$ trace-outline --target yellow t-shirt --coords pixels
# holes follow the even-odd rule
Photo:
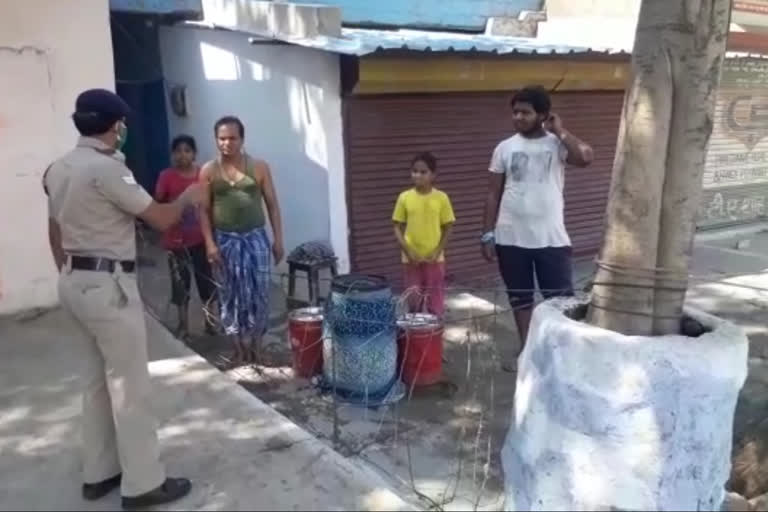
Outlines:
[[[433,188],[429,193],[423,194],[414,189],[408,190],[400,194],[397,200],[392,218],[393,222],[405,224],[405,240],[407,245],[417,254],[425,257],[431,254],[439,245],[442,235],[442,227],[455,221],[454,212],[448,195],[441,191]],[[440,254],[438,261],[444,261],[444,255]],[[407,258],[403,254],[403,262],[408,262]]]

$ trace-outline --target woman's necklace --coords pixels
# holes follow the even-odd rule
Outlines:
[[[224,170],[224,178],[230,186],[233,186],[243,178],[237,176],[241,174],[241,172],[238,165],[234,165],[230,164],[231,165]],[[231,171],[232,166],[235,170],[235,177],[233,178]],[[241,159],[242,162],[242,156]]]

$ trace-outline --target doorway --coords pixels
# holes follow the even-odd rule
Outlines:
[[[159,17],[155,15],[113,12],[110,19],[115,67],[116,91],[130,106],[132,112],[128,120],[129,134],[124,150],[127,165],[134,174],[138,183],[151,194],[154,190],[159,173],[169,165],[169,129],[166,102],[166,83],[164,79],[159,44]]]

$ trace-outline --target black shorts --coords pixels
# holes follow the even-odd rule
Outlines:
[[[534,301],[534,272],[541,293],[544,299],[559,296],[570,296],[574,295],[572,280],[572,263],[571,259],[572,251],[571,247],[521,248],[523,247],[497,245],[496,250],[500,272],[504,281],[510,303],[513,308],[531,308]]]
[[[189,301],[190,297],[192,273],[194,274],[199,296],[204,307],[209,306],[216,289],[211,270],[207,257],[205,247],[202,243],[198,245],[169,251],[168,258],[171,277],[171,303],[177,306],[186,305]]]

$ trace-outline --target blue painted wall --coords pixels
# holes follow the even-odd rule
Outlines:
[[[484,30],[487,18],[497,16],[516,16],[523,10],[540,10],[544,0],[290,0],[296,3],[312,3],[334,5],[342,9],[344,23],[358,25],[388,25],[408,27],[439,28],[454,28],[472,30]]]
[[[297,3],[334,5],[342,8],[344,24],[357,25],[387,25],[407,27],[484,30],[487,18],[495,16],[516,16],[523,10],[541,10],[544,0],[288,0]],[[110,0],[110,8],[115,11],[150,14],[202,13],[202,0]]]
[[[110,0],[110,9],[116,11],[150,14],[196,13],[202,13],[202,0]]]
[[[123,151],[126,155],[127,165],[133,172],[138,182],[148,191],[153,191],[159,172],[168,166],[169,154],[169,138],[165,96],[165,85],[159,43],[158,24],[134,13],[113,12],[110,17],[117,93],[131,106],[131,113],[128,120],[129,134],[127,143]]]

